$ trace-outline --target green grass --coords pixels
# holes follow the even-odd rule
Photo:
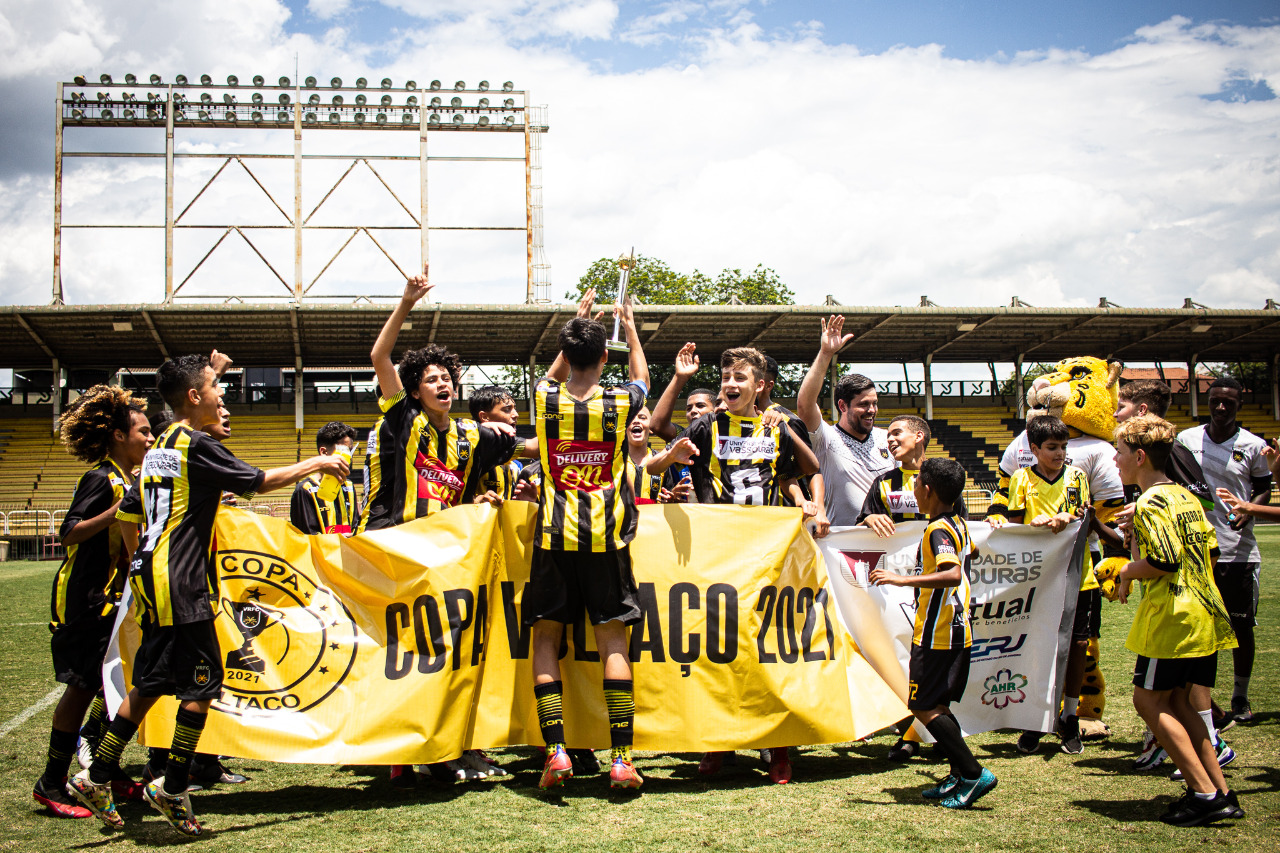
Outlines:
[[[212,834],[196,843],[211,851],[323,850],[327,851],[644,849],[732,851],[794,849],[1046,851],[1160,850],[1210,844],[1242,851],[1276,849],[1280,818],[1280,664],[1276,655],[1280,608],[1274,578],[1280,570],[1280,527],[1262,530],[1264,578],[1257,658],[1251,691],[1257,722],[1226,733],[1240,757],[1226,773],[1249,817],[1234,824],[1195,830],[1168,828],[1154,818],[1182,789],[1163,773],[1142,775],[1129,770],[1143,726],[1132,710],[1128,680],[1133,657],[1122,648],[1130,617],[1120,605],[1105,605],[1102,664],[1111,686],[1107,718],[1115,734],[1074,757],[1044,748],[1039,756],[1018,756],[1009,732],[973,737],[974,752],[1000,778],[1000,786],[969,813],[955,813],[921,802],[919,790],[939,775],[940,765],[924,759],[897,766],[884,760],[892,738],[806,749],[795,759],[795,782],[785,786],[770,786],[755,755],[741,754],[712,785],[696,776],[696,755],[640,754],[637,763],[648,779],[639,797],[611,797],[605,777],[573,780],[555,797],[536,793],[538,767],[529,748],[496,751],[514,777],[463,786],[423,785],[408,795],[391,788],[380,768],[278,765],[237,759],[231,765],[253,781],[194,795],[195,808]],[[62,821],[44,815],[29,794],[43,764],[52,709],[44,709],[0,740],[0,850],[133,849],[184,843],[154,812],[139,803],[123,806],[127,831],[108,835],[96,821]],[[48,655],[47,611],[53,563],[0,563],[0,727],[55,688]],[[1230,658],[1222,656],[1217,697],[1225,703],[1230,685]],[[138,773],[145,753],[134,744],[125,753],[126,768]]]

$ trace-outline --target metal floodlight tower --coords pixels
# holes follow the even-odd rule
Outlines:
[[[315,75],[293,83],[287,76],[270,86],[261,74],[245,85],[233,74],[221,85],[208,74],[200,75],[198,84],[181,74],[170,84],[154,73],[145,84],[131,73],[119,84],[105,73],[92,85],[93,75],[79,75],[71,82],[57,83],[52,304],[65,304],[62,277],[62,230],[70,228],[114,228],[120,225],[62,223],[63,159],[116,157],[165,158],[165,222],[122,227],[165,229],[165,303],[182,298],[181,289],[232,231],[241,237],[286,289],[288,299],[300,304],[342,251],[362,231],[402,274],[406,273],[373,234],[380,231],[419,230],[422,265],[429,261],[429,231],[526,231],[526,303],[549,302],[549,266],[544,259],[541,187],[541,135],[549,130],[545,106],[532,106],[530,93],[504,82],[502,106],[490,106],[488,80],[471,90],[463,80],[455,83],[446,120],[434,106],[422,106],[417,83],[411,79],[398,89],[389,77],[381,80],[376,103],[372,103],[367,78],[360,77],[349,87],[337,76],[322,84]],[[428,163],[432,161],[525,163],[525,222],[523,226],[428,225]],[[175,152],[175,135],[188,129],[236,129],[246,127],[293,132],[294,197],[291,217],[250,170],[248,160],[286,158],[290,155],[258,153],[219,154]],[[281,225],[224,224],[196,225],[183,223],[181,218],[232,162],[243,168],[287,221]],[[308,226],[308,222],[342,181],[363,162],[415,224],[409,225]],[[418,155],[339,155],[303,154],[303,132],[346,130],[417,132],[419,138]],[[165,132],[165,153],[63,150],[65,128],[153,128]],[[523,156],[428,156],[428,132],[520,133],[523,137]],[[352,163],[307,216],[302,211],[302,164],[309,159],[349,159]],[[174,161],[188,158],[210,158],[224,161],[184,210],[174,213]],[[174,233],[181,229],[221,229],[225,233],[181,281],[174,283]],[[302,279],[303,232],[309,230],[335,230],[352,232],[309,284]],[[260,229],[293,230],[294,268],[291,282],[276,270],[245,233]],[[419,161],[419,204],[416,212],[406,205],[373,166],[374,161]]]

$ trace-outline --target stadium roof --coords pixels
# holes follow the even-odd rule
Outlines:
[[[1043,361],[1090,354],[1134,362],[1270,361],[1280,349],[1280,310],[1271,303],[1259,310],[1181,309],[985,307],[751,306],[638,306],[637,314],[646,353],[653,360],[670,361],[683,343],[694,340],[704,354],[739,345],[755,345],[784,363],[810,361],[816,351],[820,317],[837,312],[846,316],[845,330],[857,336],[839,355],[842,362],[919,362],[931,354],[934,362]],[[234,357],[238,367],[289,367],[300,356],[304,365],[367,367],[370,349],[391,308],[390,304],[191,304],[0,306],[0,368],[47,367],[54,357],[65,367],[118,369],[156,366],[166,355],[221,349]],[[435,341],[449,346],[468,363],[523,364],[533,357],[546,362],[554,355],[556,332],[575,313],[573,305],[426,304],[416,307],[400,337],[397,351]]]

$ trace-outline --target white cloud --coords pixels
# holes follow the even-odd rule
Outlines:
[[[347,12],[351,6],[351,0],[308,0],[307,5],[308,11],[320,19],[327,20]]]
[[[18,46],[67,38],[84,44],[74,68],[36,48],[0,68],[32,90],[33,109],[47,111],[54,78],[80,71],[293,75],[293,53],[300,52],[304,76],[513,81],[550,106],[551,132],[544,140],[546,247],[558,300],[592,261],[632,246],[681,270],[770,265],[808,303],[830,294],[853,304],[915,304],[923,293],[939,304],[1006,304],[1014,294],[1035,305],[1093,305],[1102,294],[1126,306],[1175,306],[1187,295],[1214,307],[1257,307],[1280,290],[1280,101],[1204,101],[1230,79],[1263,80],[1280,91],[1280,27],[1192,26],[1179,18],[1137,32],[1129,43],[1102,56],[1057,50],[1023,53],[1006,61],[949,59],[938,45],[903,47],[872,55],[824,42],[814,21],[783,34],[761,32],[745,7],[667,3],[642,22],[619,21],[616,3],[558,0],[394,3],[414,15],[387,44],[363,44],[339,27],[316,39],[284,33],[285,10],[272,4],[219,0],[178,15],[124,3],[77,7],[86,26],[46,23],[50,17],[6,12],[0,39]],[[47,302],[51,154],[41,153],[0,181],[5,227],[19,238],[0,245],[0,286],[11,302]],[[445,301],[519,302],[524,296],[522,235],[431,232],[432,271]],[[522,168],[443,163],[432,166],[431,217],[435,224],[522,224]],[[572,53],[578,40],[610,38],[674,38],[689,61],[614,75]],[[154,178],[105,169],[98,178],[104,190],[76,200],[76,215],[126,216],[129,207],[155,212]],[[336,292],[394,289],[395,268],[361,235],[320,281]],[[108,263],[68,278],[68,298],[78,302],[158,298],[156,287]],[[279,289],[246,248],[229,238],[188,286],[231,280]],[[393,219],[403,212],[368,175],[335,193],[322,214]],[[247,178],[201,202],[210,221],[265,203]],[[519,140],[435,133],[432,153],[466,153],[468,144],[519,155]],[[308,165],[306,214],[343,169]],[[248,150],[251,142],[231,132],[187,137],[200,150]],[[217,237],[188,233],[180,250],[180,279]],[[175,41],[164,33],[192,31],[180,19],[235,29],[224,38]],[[417,261],[417,237],[389,232],[384,244],[405,268]],[[387,181],[416,210],[416,171],[387,169]],[[307,250],[308,283],[339,246],[331,235]],[[304,144],[353,151],[366,141],[349,134],[312,134]],[[262,234],[260,247],[280,270],[292,270],[291,246]],[[66,256],[68,267],[107,249],[81,234]],[[291,174],[260,174],[278,200],[291,197]],[[375,143],[416,154],[410,134],[382,134]],[[203,183],[194,169],[179,182],[180,207]],[[8,128],[0,134],[38,133],[47,152],[49,132]]]

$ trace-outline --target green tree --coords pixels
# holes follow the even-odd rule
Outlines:
[[[1234,362],[1231,363],[1205,364],[1210,373],[1216,377],[1229,377],[1234,378],[1241,383],[1246,393],[1266,389],[1269,385],[1269,376],[1268,365],[1264,362]]]
[[[674,271],[662,260],[639,255],[629,280],[628,293],[641,305],[700,305],[729,304],[736,298],[739,303],[753,305],[794,304],[794,293],[781,280],[775,271],[760,264],[745,276],[741,269],[725,269],[714,279],[696,269],[687,274]],[[566,293],[567,299],[577,302],[590,287],[595,287],[597,303],[609,306],[617,296],[621,275],[616,259],[602,258],[592,264],[580,279],[575,291]]]

